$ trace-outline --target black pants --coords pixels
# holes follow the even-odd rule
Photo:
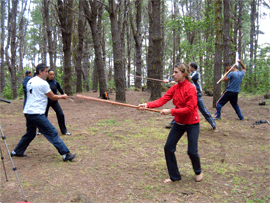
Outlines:
[[[60,105],[58,101],[53,101],[55,102],[48,102],[45,114],[47,118],[48,116],[48,112],[50,107],[52,107],[56,113],[58,121],[59,127],[61,131],[62,134],[65,134],[67,131],[65,123],[65,118],[62,110]]]
[[[196,175],[198,175],[201,173],[200,158],[198,152],[198,146],[199,130],[200,126],[199,123],[195,124],[187,125],[180,125],[176,123],[175,123],[172,128],[167,139],[167,141],[164,148],[166,161],[169,174],[172,181],[181,180],[181,176],[178,169],[176,157],[175,156],[176,146],[178,142],[184,133],[187,132],[188,144],[188,152],[187,152],[190,158],[192,163],[193,169]]]

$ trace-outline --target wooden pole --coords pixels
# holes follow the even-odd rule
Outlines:
[[[163,80],[151,78],[143,77],[134,75],[134,77],[145,79],[154,81],[163,82]],[[131,77],[133,76],[129,75],[127,76],[131,76]]]
[[[129,107],[138,109],[139,107],[135,105],[127,104],[122,103],[108,100],[101,99],[85,96],[81,95],[77,95],[74,97],[69,97],[72,98],[80,98],[88,100],[96,101],[106,103],[113,104],[121,106]],[[144,110],[155,112],[161,113],[160,112],[162,111],[160,110],[153,109],[148,108],[144,109]]]
[[[217,83],[217,84],[221,82],[230,72],[234,67],[234,66],[238,64],[236,63],[225,73]]]

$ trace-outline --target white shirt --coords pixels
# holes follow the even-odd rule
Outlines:
[[[49,85],[46,81],[41,78],[37,76],[35,76],[28,81],[27,86],[27,99],[26,104],[24,108],[23,113],[28,114],[44,114],[46,109],[48,100],[46,94],[50,92],[51,90]]]

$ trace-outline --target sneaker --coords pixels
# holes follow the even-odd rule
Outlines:
[[[218,132],[219,131],[216,126],[215,128],[214,126],[213,130],[214,132]]]
[[[215,120],[221,120],[221,118],[217,117],[212,118]]]
[[[62,134],[64,135],[71,135],[71,133],[67,132],[65,133]]]
[[[38,131],[36,135],[41,135],[40,131],[39,133]]]
[[[165,128],[169,129],[172,128],[173,124],[169,123],[165,125]]]
[[[65,158],[63,158],[63,161],[71,161],[75,158],[76,154],[67,153],[65,156]]]
[[[26,157],[28,155],[24,154],[21,155],[17,154],[15,154],[17,153],[13,151],[10,153],[11,157],[15,156],[16,157]]]

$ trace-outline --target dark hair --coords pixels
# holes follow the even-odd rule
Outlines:
[[[192,67],[193,67],[196,71],[198,67],[196,63],[195,62],[191,62],[188,64]]]
[[[31,71],[26,71],[25,74],[25,76],[29,76],[27,75],[31,74]]]
[[[53,69],[49,69],[48,72],[55,71]]]
[[[40,74],[38,73],[42,72],[47,68],[48,68],[45,64],[41,63],[42,64],[38,64],[36,68],[36,74]]]
[[[184,63],[179,63],[181,64],[176,64],[174,67],[179,69],[181,72],[186,74],[186,76],[185,76],[188,81],[191,81],[190,75],[190,71],[188,65]]]

